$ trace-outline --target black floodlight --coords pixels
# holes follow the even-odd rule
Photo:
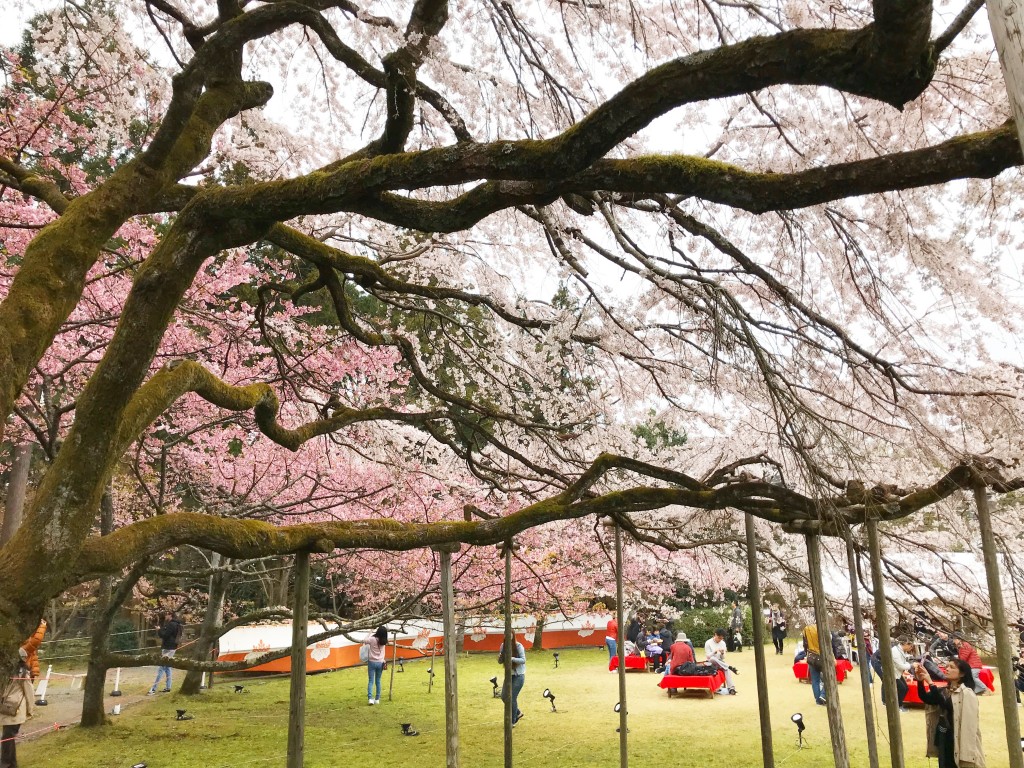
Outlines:
[[[618,713],[621,711],[622,707],[621,702],[617,702],[614,706],[613,708],[614,712]]]
[[[543,697],[549,700],[553,712],[557,712],[555,704],[555,696],[550,689],[544,689],[543,693]]]
[[[559,652],[555,652],[553,653],[554,661],[554,667],[557,668],[559,667]]]
[[[181,721],[191,720],[194,719],[194,716],[186,713],[188,712],[184,709],[176,709],[176,720]]]
[[[139,762],[141,763],[134,764],[131,768],[147,768],[147,764],[143,762]]]
[[[243,685],[239,685],[237,684],[233,686],[234,690],[234,693],[239,694],[244,693],[245,689]]]
[[[419,732],[414,729],[413,728],[411,723],[401,723],[402,732],[403,736],[418,736]]]
[[[435,673],[432,667],[431,667],[427,669],[429,676],[430,680],[431,679],[435,676]]]
[[[397,671],[399,673],[403,673],[404,671],[404,662],[402,658],[398,658],[397,661],[398,668]]]
[[[500,693],[498,687],[498,682],[497,675],[489,679],[489,681],[492,684],[493,688],[492,694],[493,698],[500,698]]]
[[[796,713],[791,716],[791,721],[795,723],[798,729],[798,740],[797,744],[798,748],[803,748],[803,733],[806,727],[801,713]]]

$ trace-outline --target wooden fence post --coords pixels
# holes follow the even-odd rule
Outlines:
[[[858,667],[865,718],[865,724],[868,748],[869,768],[879,768],[877,743],[873,707],[873,700],[870,683],[870,658],[867,652],[858,651]],[[848,565],[850,580],[854,629],[856,634],[855,645],[862,645],[865,651],[863,617],[859,594],[859,587],[856,558],[852,534],[849,528],[845,528]]]
[[[456,544],[434,548],[440,552],[442,599],[444,664],[445,674],[446,754],[446,768],[459,768],[459,730],[457,668],[454,610],[454,592],[451,562],[452,554],[460,550],[460,545]]]
[[[872,576],[872,585],[882,664],[883,701],[886,705],[886,717],[888,726],[891,763],[892,768],[904,768],[904,758],[902,732],[899,709],[896,696],[896,673],[891,653],[892,641],[882,573],[880,549],[876,519],[868,517],[866,527],[868,533],[869,553]]]

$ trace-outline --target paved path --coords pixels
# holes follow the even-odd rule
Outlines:
[[[35,716],[21,728],[26,738],[37,738],[54,731],[55,724],[66,728],[80,723],[83,699],[84,670],[80,673],[65,673],[52,675],[46,691],[47,706],[37,706]],[[116,697],[110,696],[114,684],[115,670],[108,670],[105,687],[105,712],[110,713],[116,703],[123,709],[145,699],[156,675],[156,667],[122,668],[120,679],[121,696]],[[174,670],[173,684],[178,687],[184,678],[185,671]],[[41,671],[45,676],[45,665]]]

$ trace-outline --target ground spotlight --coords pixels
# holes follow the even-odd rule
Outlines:
[[[492,694],[493,698],[499,698],[500,696],[498,685],[497,676],[492,677],[488,680],[492,684],[493,688]]]
[[[555,668],[559,668],[559,652],[554,652],[553,654],[554,660],[554,664]]]
[[[181,721],[191,720],[194,719],[194,716],[186,713],[188,712],[184,709],[176,709],[176,720]]]
[[[147,768],[147,764],[143,762],[131,766],[131,768]]]
[[[427,669],[429,676],[430,680],[431,679],[435,676],[435,673],[432,667],[431,667]]]
[[[397,661],[398,668],[397,671],[399,673],[403,673],[404,671],[404,664],[403,659],[399,658]]]
[[[242,685],[237,685],[237,684],[233,686],[234,689],[234,693],[238,694],[246,692],[244,686]]]
[[[791,721],[795,723],[798,729],[798,747],[803,747],[803,739],[802,735],[806,727],[801,713],[796,713],[791,716]]]
[[[550,689],[544,689],[543,693],[543,697],[549,700],[553,712],[557,712],[555,704],[555,696]]]
[[[622,709],[622,707],[621,702],[617,702],[614,706],[613,708],[614,712],[619,713]]]
[[[402,732],[403,736],[415,736],[419,735],[419,732],[412,728],[412,723],[401,723]]]

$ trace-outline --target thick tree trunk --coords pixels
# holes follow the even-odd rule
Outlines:
[[[90,652],[87,667],[87,675],[84,683],[81,725],[87,727],[102,725],[107,722],[104,703],[104,696],[107,668],[105,660],[109,647],[110,627],[120,602],[115,603],[111,592],[112,582],[111,577],[107,576],[100,579],[97,589],[97,600],[91,629]],[[113,529],[113,503],[109,485],[101,500],[101,535],[108,535]],[[124,595],[123,590],[118,590],[118,594]]]
[[[992,33],[1004,77],[1009,102],[1016,124],[1019,142],[1024,149],[1024,44],[1021,37],[1021,31],[1024,27],[1024,8],[1011,0],[987,0],[986,5]],[[1018,753],[1015,747],[1011,752]]]
[[[231,572],[221,572],[211,575],[209,580],[208,603],[198,637],[192,647],[191,657],[197,660],[204,660],[208,658],[211,650],[218,637],[218,631],[222,624],[225,598],[232,576]],[[204,673],[197,670],[188,670],[179,691],[183,695],[194,695],[200,692]],[[217,553],[212,553],[210,563],[213,568],[225,567],[231,564],[231,559],[223,558]]]
[[[6,544],[13,536],[20,526],[22,519],[27,491],[30,467],[34,443],[21,443],[13,447],[12,454],[12,466],[2,525],[0,529],[0,546]]]

